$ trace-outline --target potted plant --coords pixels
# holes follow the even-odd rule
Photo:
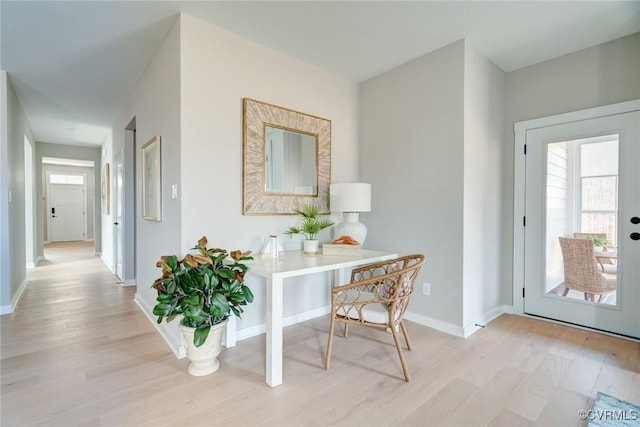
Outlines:
[[[248,268],[242,261],[253,260],[249,252],[233,251],[229,253],[224,249],[215,248],[211,249],[207,248],[207,238],[203,236],[192,250],[197,250],[198,254],[188,254],[180,261],[176,255],[162,256],[155,266],[162,268],[163,274],[151,285],[158,291],[157,302],[152,313],[158,317],[158,324],[164,318],[168,322],[181,315],[180,327],[187,346],[187,356],[192,361],[187,371],[192,375],[205,375],[215,372],[219,367],[218,357],[222,344],[222,334],[228,318],[232,313],[239,317],[243,311],[241,307],[253,301],[253,294],[243,280]]]
[[[602,238],[597,236],[587,235],[589,236],[585,236],[585,238],[592,241],[594,245],[594,249],[596,252],[603,251],[605,247],[609,245],[609,243],[606,237]]]
[[[303,243],[303,249],[305,253],[317,253],[318,245],[317,235],[320,231],[333,225],[334,221],[329,218],[320,218],[320,211],[318,207],[312,204],[302,206],[302,209],[297,209],[294,211],[302,217],[302,221],[299,227],[292,226],[284,233],[290,237],[295,234],[303,234],[306,238]]]

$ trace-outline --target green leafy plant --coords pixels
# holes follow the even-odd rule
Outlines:
[[[585,239],[592,240],[594,246],[600,247],[604,247],[609,245],[609,241],[605,238],[601,238],[594,236],[592,236],[588,235],[590,236],[585,236]]]
[[[317,206],[310,204],[302,207],[302,209],[297,209],[294,211],[302,217],[302,221],[299,227],[292,226],[284,233],[290,237],[295,234],[302,234],[309,240],[315,240],[320,231],[333,225],[334,221],[328,218],[320,218],[320,211]]]
[[[162,277],[156,279],[152,286],[158,291],[157,302],[152,313],[158,317],[157,322],[160,323],[164,317],[168,323],[177,316],[182,315],[181,324],[195,328],[194,343],[197,348],[204,343],[209,333],[210,327],[227,319],[232,313],[239,317],[243,311],[241,307],[253,301],[254,297],[250,289],[244,282],[244,277],[249,268],[242,261],[252,260],[251,251],[243,252],[238,250],[228,253],[225,249],[215,248],[211,249],[207,248],[207,238],[203,236],[192,250],[197,250],[198,254],[188,254],[180,261],[176,255],[164,256],[155,265],[163,270]]]

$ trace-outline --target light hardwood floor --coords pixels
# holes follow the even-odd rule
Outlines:
[[[347,426],[430,425],[473,426],[570,426],[585,425],[577,417],[578,410],[591,408],[597,390],[640,403],[640,343],[506,314],[465,340],[408,322],[414,350],[405,353],[413,381],[405,384],[391,337],[383,332],[352,326],[348,340],[341,337],[341,327],[335,340],[331,371],[322,369],[329,319],[323,317],[285,328],[284,385],[272,390],[264,382],[264,335],[246,339],[221,354],[222,369],[210,376],[196,378],[186,374],[187,359],[177,360],[133,301],[134,288],[121,288],[99,258],[91,256],[91,247],[48,246],[46,264],[29,271],[30,282],[14,314],[1,317],[1,426],[45,425],[50,426],[139,426],[170,426],[257,425],[292,426],[341,425]]]

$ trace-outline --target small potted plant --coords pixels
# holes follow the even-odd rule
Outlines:
[[[215,372],[219,367],[218,357],[222,347],[222,334],[228,318],[232,313],[239,317],[243,311],[241,307],[253,301],[253,294],[243,280],[248,268],[242,261],[252,260],[249,252],[233,251],[229,253],[224,249],[215,248],[211,249],[207,248],[207,237],[202,237],[194,248],[199,254],[188,254],[180,261],[176,255],[162,256],[155,266],[162,268],[163,274],[151,285],[158,291],[157,302],[152,313],[158,317],[158,324],[165,318],[168,323],[178,316],[182,316],[179,326],[184,336],[187,347],[187,356],[192,361],[187,371],[192,375],[200,376]]]
[[[600,252],[604,250],[609,244],[607,237],[603,237],[588,235],[589,236],[585,236],[585,238],[592,241],[594,245],[594,249],[596,252]]]
[[[303,249],[305,253],[317,253],[318,249],[318,244],[317,235],[320,231],[333,225],[334,221],[329,218],[320,218],[320,211],[318,207],[312,204],[303,206],[301,209],[297,209],[294,211],[302,217],[302,221],[299,227],[292,226],[284,233],[290,237],[295,234],[301,234],[305,236],[305,239],[303,243]]]

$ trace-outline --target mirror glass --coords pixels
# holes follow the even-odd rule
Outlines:
[[[317,195],[317,135],[309,134],[276,127],[265,124],[265,193],[279,194],[313,196]]]

